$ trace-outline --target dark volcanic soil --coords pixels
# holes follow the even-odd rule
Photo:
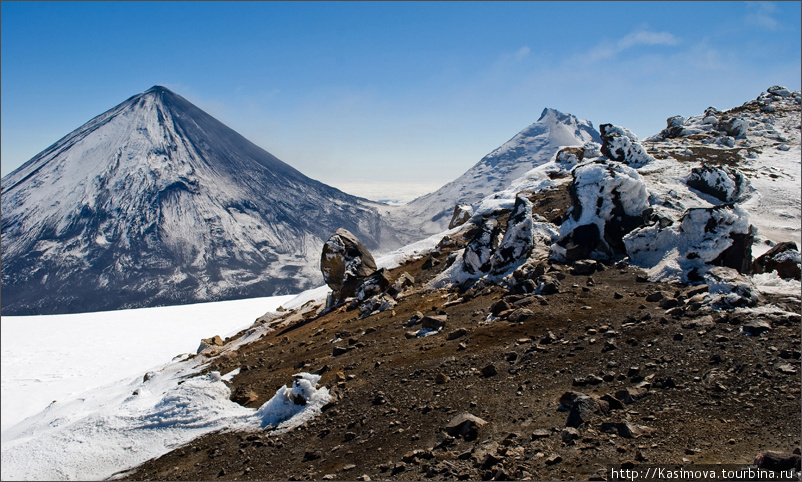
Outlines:
[[[422,258],[392,271],[394,278],[406,271],[416,277],[415,291],[399,300],[396,308],[360,320],[358,310],[309,315],[290,326],[281,328],[240,349],[236,355],[218,358],[209,369],[224,373],[242,367],[232,384],[232,399],[245,401],[250,390],[258,396],[246,406],[257,408],[300,371],[323,372],[321,383],[341,397],[315,420],[286,433],[214,433],[145,464],[126,476],[130,480],[285,480],[358,479],[421,480],[593,479],[604,475],[607,464],[636,463],[751,463],[759,451],[791,451],[800,446],[800,315],[762,315],[772,329],[755,337],[739,332],[749,316],[705,309],[666,312],[672,302],[646,301],[659,291],[665,299],[689,299],[699,287],[639,282],[637,269],[609,267],[590,276],[573,276],[570,266],[553,264],[550,269],[563,275],[559,293],[546,296],[512,295],[500,287],[487,288],[468,300],[455,291],[422,292],[419,288],[446,263],[425,271]],[[598,398],[608,394],[619,400],[629,387],[631,403],[611,404],[608,410],[586,415],[576,434],[563,433],[570,413],[559,405],[564,392],[576,391]],[[449,420],[466,411],[486,421],[473,441],[443,436]],[[446,326],[438,335],[408,339],[404,334],[419,327],[405,326],[417,310],[426,315],[447,314]],[[484,324],[492,305],[502,298],[512,307],[532,310],[529,319],[516,323],[504,318]],[[603,432],[604,422],[629,422],[641,435]],[[799,314],[797,299],[770,299],[778,306]],[[350,349],[334,357],[334,346]],[[449,340],[459,328],[467,333]]]

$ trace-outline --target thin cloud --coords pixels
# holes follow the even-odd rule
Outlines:
[[[515,53],[514,57],[515,61],[520,61],[524,58],[529,55],[531,49],[527,46],[523,46]]]
[[[779,21],[773,17],[773,15],[777,9],[775,4],[771,2],[747,2],[747,8],[748,12],[746,16],[747,23],[768,30],[776,30],[779,26]]]
[[[591,49],[586,55],[582,56],[583,60],[587,63],[591,63],[614,57],[623,52],[634,47],[643,46],[653,46],[657,45],[668,46],[678,45],[679,41],[674,35],[669,32],[656,32],[644,29],[630,33],[614,42],[604,42]]]

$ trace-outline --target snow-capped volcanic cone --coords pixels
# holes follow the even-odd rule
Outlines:
[[[394,236],[381,221],[374,203],[347,194],[309,178],[252,143],[169,89],[157,86],[131,98],[75,130],[2,179],[2,315],[79,312],[293,293],[322,282],[316,263],[324,240],[340,227],[353,231],[369,249],[395,247]]]
[[[419,228],[424,234],[432,234],[447,228],[455,206],[460,203],[472,204],[477,203],[490,194],[504,190],[513,181],[528,171],[553,159],[558,150],[563,146],[581,146],[588,142],[602,143],[599,134],[590,122],[546,107],[537,121],[520,132],[507,142],[484,157],[479,162],[458,178],[432,193],[423,196],[412,201],[399,210],[397,215],[408,217],[413,228]]]

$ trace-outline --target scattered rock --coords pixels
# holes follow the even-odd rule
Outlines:
[[[461,337],[467,334],[469,332],[464,328],[460,328],[451,332],[447,334],[447,340],[453,340]]]
[[[579,395],[573,402],[566,423],[566,427],[578,427],[587,422],[594,416],[603,412],[604,409],[597,399],[586,395]]]
[[[534,314],[532,310],[524,308],[519,308],[514,311],[508,315],[507,319],[511,322],[523,322],[531,319]]]
[[[421,320],[422,328],[435,331],[443,328],[446,324],[447,319],[447,315],[430,315],[424,316]]]
[[[576,440],[580,438],[580,433],[578,429],[573,427],[567,427],[562,430],[561,434],[561,438],[564,443],[572,443]]]
[[[601,426],[601,431],[607,433],[616,433],[620,436],[626,438],[637,438],[643,435],[647,436],[653,434],[654,430],[648,427],[638,425],[628,422],[604,422]]]
[[[756,259],[752,264],[752,270],[754,274],[769,273],[775,270],[781,278],[788,279],[800,279],[802,276],[802,268],[799,267],[802,260],[796,243],[791,241],[778,243],[768,251]]]
[[[453,437],[461,437],[468,441],[477,439],[479,429],[488,423],[484,420],[469,413],[461,413],[453,418],[446,426],[445,430],[447,434]]]
[[[753,336],[757,336],[768,331],[772,328],[769,322],[763,320],[758,319],[747,322],[741,328],[741,332]]]
[[[795,469],[798,471],[802,469],[800,465],[800,454],[786,453],[768,451],[759,454],[755,459],[754,463],[757,467],[757,468],[774,471],[779,471]]]

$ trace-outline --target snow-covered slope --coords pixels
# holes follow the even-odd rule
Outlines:
[[[124,102],[77,129],[2,179],[2,314],[37,314],[78,312],[285,294],[321,283],[317,262],[322,242],[341,226],[355,233],[371,249],[397,247],[393,232],[382,222],[375,203],[349,195],[307,177],[255,145],[175,93],[157,86]]]
[[[507,142],[487,155],[461,176],[438,190],[414,200],[391,213],[391,218],[401,218],[407,220],[409,228],[426,235],[439,232],[447,228],[454,208],[459,203],[473,204],[478,202],[487,196],[507,188],[510,183],[528,171],[551,160],[561,146],[581,146],[588,142],[601,142],[599,134],[590,122],[546,107],[537,121],[520,132]]]

